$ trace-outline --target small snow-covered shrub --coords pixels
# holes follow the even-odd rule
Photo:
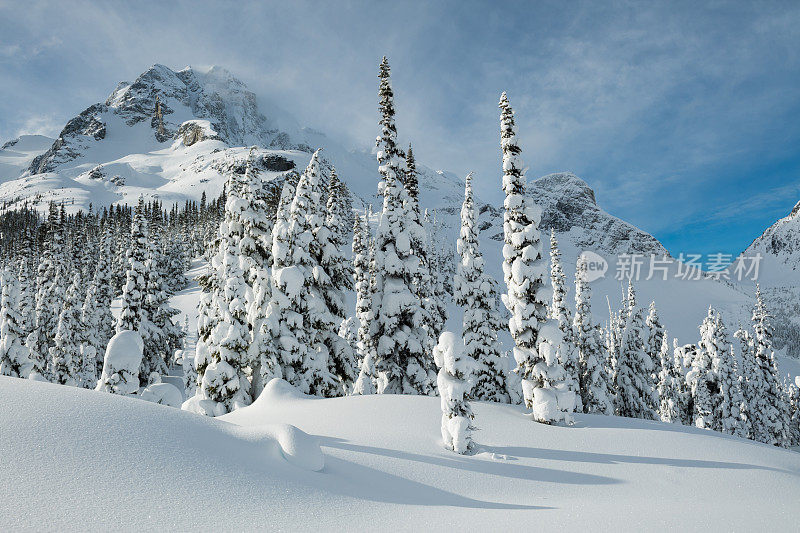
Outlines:
[[[124,329],[112,337],[107,347],[103,366],[102,374],[95,390],[124,395],[137,393],[140,385],[138,376],[143,352],[143,340],[137,332]]]
[[[437,384],[441,399],[442,416],[441,423],[441,432],[445,445],[450,449],[460,454],[466,454],[474,450],[474,443],[472,439],[472,433],[476,428],[471,424],[474,417],[468,397],[471,387],[470,376],[476,364],[473,359],[465,355],[465,348],[461,339],[451,332],[445,331],[440,336],[438,344],[434,349],[434,358],[439,370],[437,378]]]
[[[144,400],[176,408],[180,408],[183,402],[183,398],[179,389],[170,383],[158,382],[150,385],[142,391],[140,396]]]

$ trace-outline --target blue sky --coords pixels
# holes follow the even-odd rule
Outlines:
[[[367,149],[377,133],[376,76],[378,59],[385,53],[392,64],[400,138],[413,143],[420,161],[461,174],[475,170],[477,191],[484,199],[500,201],[498,98],[506,89],[517,114],[518,134],[530,179],[551,172],[569,170],[584,178],[596,191],[601,207],[657,236],[672,253],[738,253],[775,220],[787,214],[800,197],[800,3],[794,2],[668,2],[503,2],[499,7],[493,2],[177,2],[166,5],[143,2],[0,2],[0,140],[22,133],[57,134],[65,121],[92,103],[104,100],[119,80],[131,80],[155,62],[173,67],[221,65],[242,79],[259,95],[289,110],[301,122]]]

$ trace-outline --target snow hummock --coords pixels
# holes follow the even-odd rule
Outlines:
[[[179,389],[174,385],[165,382],[149,384],[140,394],[141,399],[155,403],[173,407],[180,408],[183,402],[183,395]]]

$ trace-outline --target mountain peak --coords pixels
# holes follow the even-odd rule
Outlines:
[[[546,175],[534,180],[531,185],[534,187],[540,187],[566,200],[584,203],[591,205],[596,205],[595,193],[591,187],[582,179],[570,172],[560,172]]]

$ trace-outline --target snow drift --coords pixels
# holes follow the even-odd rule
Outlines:
[[[359,530],[528,529],[534,523],[543,528],[661,529],[794,529],[797,522],[796,496],[800,490],[800,455],[706,431],[654,422],[577,414],[575,427],[544,426],[530,421],[518,407],[475,402],[478,454],[467,457],[445,450],[439,435],[439,398],[412,396],[373,396],[315,399],[303,396],[280,380],[272,381],[255,403],[216,420],[132,398],[14,378],[0,378],[0,509],[0,529],[104,530],[207,529]]]

